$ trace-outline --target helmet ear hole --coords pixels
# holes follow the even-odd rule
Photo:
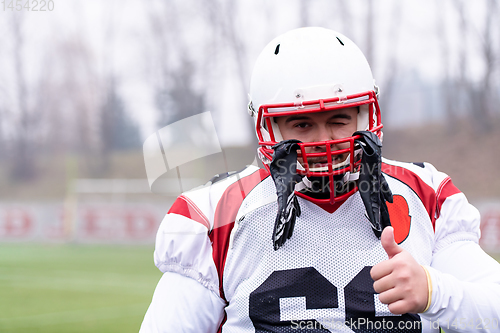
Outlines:
[[[280,47],[280,45],[279,43],[276,47],[275,51],[274,52],[275,55],[278,55]]]

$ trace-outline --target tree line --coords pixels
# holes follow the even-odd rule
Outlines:
[[[141,2],[140,9],[144,27],[130,39],[130,47],[140,51],[133,70],[139,72],[152,97],[155,112],[154,121],[157,128],[206,110],[219,111],[218,106],[227,99],[222,83],[229,81],[242,109],[231,112],[245,112],[249,80],[253,61],[267,41],[283,31],[300,26],[319,25],[341,31],[356,41],[366,55],[382,89],[382,105],[386,119],[401,111],[402,106],[392,103],[398,82],[407,72],[400,50],[412,42],[405,37],[405,17],[413,16],[408,1],[341,0],[247,1],[237,0],[151,0]],[[8,167],[9,177],[20,180],[30,180],[37,176],[36,158],[42,154],[46,156],[76,154],[83,157],[96,176],[103,174],[107,168],[109,156],[115,151],[140,150],[145,134],[137,120],[140,114],[134,114],[123,93],[123,75],[115,64],[129,51],[116,48],[116,40],[131,32],[114,12],[116,8],[103,6],[103,11],[107,14],[100,37],[104,46],[98,53],[83,30],[77,31],[68,37],[45,41],[36,54],[29,53],[34,41],[27,29],[29,17],[20,13],[10,14],[1,26],[5,33],[1,37],[3,48],[0,55],[10,66],[0,66],[0,160]],[[499,114],[500,0],[478,0],[473,3],[462,0],[428,2],[434,6],[426,8],[434,14],[422,29],[434,40],[440,69],[439,104],[450,127],[462,119],[470,119],[481,133],[493,130],[492,121]],[[247,127],[253,126],[249,117]],[[63,28],[54,24],[54,30]]]

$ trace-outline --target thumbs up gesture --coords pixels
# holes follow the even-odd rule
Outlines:
[[[379,294],[379,298],[381,302],[388,305],[389,309],[393,314],[416,313],[422,312],[426,308],[428,297],[428,291],[427,276],[424,268],[417,263],[410,253],[406,251],[395,242],[394,237],[394,231],[392,227],[386,227],[383,231],[381,237],[381,242],[384,249],[388,256],[388,260],[383,261],[372,267],[370,274],[374,282],[374,290]]]

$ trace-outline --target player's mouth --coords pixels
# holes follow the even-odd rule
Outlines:
[[[328,167],[328,164],[326,160],[325,161],[321,161],[313,162],[310,164],[312,168],[319,168]]]
[[[325,158],[309,158],[308,161],[310,168],[321,168],[328,167],[328,160]],[[332,166],[334,166],[337,164],[342,163],[345,159],[344,153],[339,155],[336,155],[332,156]]]

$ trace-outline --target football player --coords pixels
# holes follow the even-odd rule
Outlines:
[[[369,65],[359,48],[343,34],[321,28],[302,28],[287,32],[269,43],[257,59],[251,81],[249,112],[255,121],[259,147],[258,153],[266,169],[250,166],[235,174],[218,177],[204,187],[183,193],[174,203],[159,228],[154,256],[156,265],[163,273],[141,327],[141,332],[405,332],[439,332],[439,326],[447,332],[498,332],[500,312],[500,265],[478,247],[480,214],[453,184],[450,178],[427,163],[404,163],[381,158],[382,125],[378,94]]]

